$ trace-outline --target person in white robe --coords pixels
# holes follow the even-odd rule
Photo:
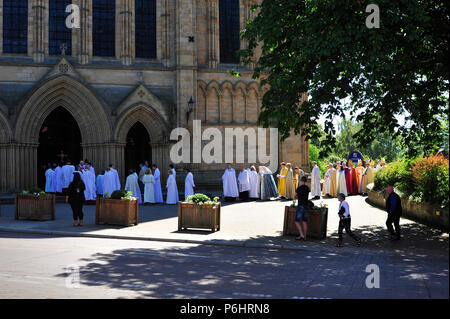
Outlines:
[[[223,195],[225,200],[228,201],[234,201],[238,196],[239,198],[239,193],[237,185],[236,175],[235,171],[231,166],[231,164],[227,164],[227,168],[224,173],[222,177],[223,187]]]
[[[160,171],[157,167],[156,164],[153,164],[152,166],[154,174],[153,175],[155,179],[154,192],[155,203],[163,203],[163,199],[161,183],[161,176]]]
[[[97,175],[96,181],[96,185],[97,195],[102,195],[103,197],[103,180],[105,172],[103,171],[102,170],[98,176]]]
[[[119,176],[117,171],[113,166],[111,163],[109,166],[115,177],[115,187],[118,191],[119,190],[121,189],[121,185]]]
[[[194,187],[195,187],[193,174],[192,174],[188,168],[185,169],[187,176],[186,174],[185,183],[185,200],[187,200],[189,196],[194,195]]]
[[[173,173],[174,179],[175,179],[176,193],[176,197],[179,198],[178,189],[176,179],[176,169],[175,171],[174,166],[175,165],[171,164],[169,166]]]
[[[91,165],[87,164],[85,169],[82,172],[82,179],[84,183],[86,188],[84,194],[85,192],[85,200],[89,201],[96,200],[96,193],[95,176],[90,170],[90,166]]]
[[[127,177],[125,187],[125,191],[130,191],[132,194],[132,196],[138,198],[138,202],[141,203],[142,201],[140,194],[137,174],[132,170],[129,171],[129,176]]]
[[[176,185],[175,177],[174,177],[172,169],[169,169],[168,174],[169,174],[166,185],[167,193],[166,204],[177,204],[178,202],[177,192]]]
[[[241,170],[238,177],[239,195],[240,199],[243,201],[247,201],[249,197],[250,186],[249,171],[242,166],[240,168]]]
[[[72,182],[73,178],[73,172],[75,171],[75,167],[73,165],[72,166],[70,161],[68,161],[67,164],[62,167],[62,187],[63,189],[67,189],[70,183]]]
[[[115,190],[120,190],[117,188],[116,177],[114,173],[111,169],[110,166],[105,173],[103,179],[102,187],[103,189],[103,197],[110,197]]]
[[[345,170],[344,163],[342,162],[340,162],[338,167],[337,178],[337,184],[336,182],[337,192],[338,194],[341,193],[345,195],[346,196],[348,195],[346,183],[345,174]]]
[[[311,174],[311,194],[314,200],[315,199],[320,199],[321,193],[321,189],[320,184],[321,174],[320,170],[315,161],[313,161],[312,164],[313,168]]]
[[[142,203],[142,196],[139,184],[139,178],[135,170],[133,168],[133,173],[136,178],[137,183],[138,185],[137,192],[137,196],[139,200],[139,203]]]
[[[62,184],[63,180],[62,173],[62,163],[60,163],[55,169],[55,192],[58,193],[62,193]]]
[[[46,193],[54,193],[55,191],[55,181],[54,183],[55,177],[55,172],[52,167],[50,167],[46,170],[45,175],[46,179],[45,190]]]
[[[259,191],[258,193],[259,185],[259,176],[256,170],[255,166],[251,166],[249,173],[249,178],[250,186],[249,197],[252,199],[258,199],[259,197]]]
[[[142,179],[142,181],[144,185],[144,204],[147,203],[155,203],[154,188],[155,183],[155,179],[152,173],[150,168],[147,168],[147,169]]]

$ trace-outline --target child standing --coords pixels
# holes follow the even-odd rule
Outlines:
[[[340,203],[339,207],[339,211],[338,214],[340,219],[339,223],[338,232],[339,238],[336,247],[342,247],[343,231],[345,228],[346,233],[356,241],[358,247],[361,243],[361,239],[351,231],[351,219],[349,207],[348,203],[345,200],[345,195],[341,193],[338,195],[338,199]]]

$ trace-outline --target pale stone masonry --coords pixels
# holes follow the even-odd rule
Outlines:
[[[8,54],[3,52],[3,0],[0,0],[0,115],[0,192],[15,191],[36,186],[38,179],[37,154],[40,130],[44,121],[53,110],[61,106],[71,113],[80,128],[83,158],[89,158],[98,171],[113,162],[118,169],[123,183],[125,178],[125,149],[127,134],[136,121],[144,125],[150,137],[152,154],[151,161],[158,164],[165,180],[170,159],[169,152],[174,142],[169,140],[172,129],[182,126],[192,131],[192,120],[202,120],[202,128],[216,127],[222,130],[226,127],[255,128],[265,90],[252,77],[252,70],[241,65],[220,64],[219,31],[219,0],[156,0],[156,38],[157,58],[153,60],[136,58],[135,43],[135,0],[116,0],[116,26],[115,57],[107,58],[93,56],[92,30],[93,8],[92,0],[73,0],[80,8],[80,29],[72,29],[72,56],[49,56],[49,0],[28,0],[28,54]],[[308,172],[308,143],[298,136],[293,136],[279,146],[279,161],[289,161]],[[199,187],[219,187],[224,164],[181,164],[177,168],[191,166]],[[242,30],[255,13],[250,10],[254,0],[240,0],[240,25]],[[233,67],[238,67],[242,76],[236,79],[227,72]],[[189,112],[187,101],[192,97],[195,102],[193,112]],[[184,174],[179,174],[179,188],[183,189]],[[245,47],[245,42],[241,40],[241,47]]]

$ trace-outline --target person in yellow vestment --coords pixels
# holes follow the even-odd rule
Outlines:
[[[363,194],[367,194],[368,192],[367,185],[371,183],[373,183],[376,170],[374,166],[374,161],[370,160],[366,163],[366,167],[363,174],[363,178],[362,182],[363,186],[362,187],[362,192]]]
[[[362,188],[363,186],[362,181],[364,170],[365,170],[362,164],[362,163],[361,159],[358,159],[358,164],[356,168],[355,168],[357,180],[357,184],[358,194],[361,194],[362,192]]]
[[[294,180],[295,188],[296,190],[299,186],[299,182],[301,179],[301,177],[305,176],[305,174],[303,170],[298,167],[295,167],[294,172]]]
[[[337,170],[334,168],[332,163],[330,163],[330,186],[329,193],[330,197],[337,197],[338,193],[337,192],[337,184],[336,186],[337,178]]]
[[[278,190],[279,196],[285,198],[286,193],[285,191],[285,187],[286,175],[288,171],[286,167],[286,163],[284,162],[281,163],[280,174],[277,175],[278,179]]]
[[[296,192],[294,181],[294,172],[293,172],[291,163],[287,163],[286,166],[287,170],[285,182],[285,197],[288,199],[294,199],[295,197],[295,190]]]

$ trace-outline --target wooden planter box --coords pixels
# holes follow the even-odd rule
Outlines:
[[[192,228],[209,229],[213,232],[220,230],[220,213],[221,205],[219,202],[215,207],[211,207],[204,205],[193,204],[178,202],[178,229],[179,231],[183,229]]]
[[[35,196],[16,194],[15,197],[15,219],[38,220],[42,221],[45,220],[55,220],[55,196],[54,194],[46,196]]]
[[[138,200],[121,200],[109,199],[97,198],[96,203],[96,225],[100,224],[119,225],[123,226],[138,225],[138,213],[139,209]]]
[[[328,208],[308,210],[308,222],[307,237],[313,238],[322,239],[326,238],[327,230]],[[284,222],[283,231],[283,235],[286,236],[292,235],[299,236],[298,230],[294,222],[296,211],[296,207],[285,206]]]

